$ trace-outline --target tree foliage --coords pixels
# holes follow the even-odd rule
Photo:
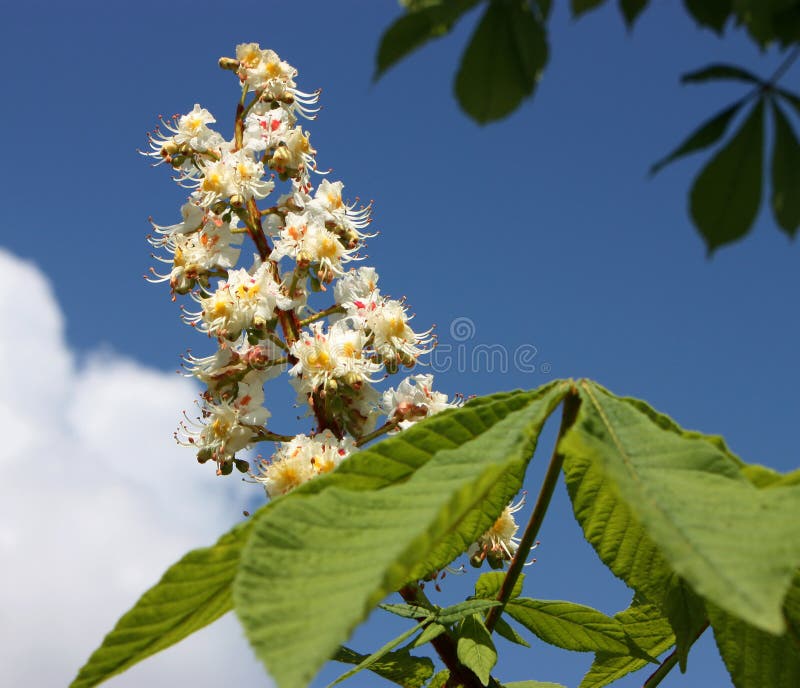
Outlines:
[[[773,140],[769,177],[771,186],[770,204],[777,226],[793,240],[800,225],[800,144],[786,110],[800,115],[800,97],[779,87],[778,81],[800,52],[800,2],[795,0],[684,0],[684,9],[697,24],[721,35],[732,28],[741,28],[760,48],[775,43],[788,52],[785,62],[771,76],[762,78],[737,65],[712,64],[682,76],[682,83],[699,84],[722,80],[740,81],[746,89],[741,97],[702,123],[674,150],[651,166],[651,175],[684,156],[713,147],[723,139],[734,121],[739,120],[738,129],[716,151],[697,176],[690,190],[690,215],[710,254],[720,247],[739,240],[750,231],[761,206],[769,121]],[[549,54],[548,23],[553,3],[544,0],[404,0],[405,12],[382,36],[377,57],[376,79],[426,42],[446,35],[466,13],[480,5],[481,18],[467,43],[455,79],[454,91],[462,111],[481,125],[501,119],[516,110],[525,99],[531,97],[546,68]],[[626,26],[631,30],[649,4],[648,0],[619,0],[618,7]],[[570,9],[575,19],[606,4],[605,0],[571,0]]]

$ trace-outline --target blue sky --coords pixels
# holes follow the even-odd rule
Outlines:
[[[14,438],[0,512],[11,528],[0,539],[15,563],[0,575],[0,603],[15,614],[0,614],[0,637],[16,640],[12,665],[25,685],[63,685],[135,596],[188,547],[209,543],[261,497],[256,488],[210,479],[187,450],[175,449],[170,433],[194,390],[174,374],[181,352],[204,344],[181,320],[165,289],[146,284],[148,215],[163,225],[176,221],[184,193],[136,153],[158,116],[188,111],[196,101],[214,112],[223,131],[229,126],[238,89],[215,62],[241,42],[258,41],[298,68],[301,89],[322,88],[323,112],[309,127],[320,167],[332,167],[348,196],[376,201],[368,264],[377,267],[385,293],[408,297],[419,330],[435,322],[441,343],[470,357],[478,344],[535,348],[535,372],[476,369],[437,371],[437,386],[448,393],[483,394],[503,389],[535,387],[555,377],[592,377],[614,391],[645,399],[685,426],[724,436],[741,457],[786,471],[797,466],[793,435],[798,409],[797,251],[763,211],[751,236],[709,259],[687,216],[687,190],[706,157],[688,158],[649,181],[646,169],[699,123],[742,93],[739,85],[679,86],[678,75],[711,62],[733,61],[767,76],[781,59],[773,50],[761,54],[735,30],[722,40],[695,27],[675,3],[655,2],[630,35],[612,6],[573,22],[560,2],[551,21],[551,60],[534,100],[501,123],[479,128],[460,113],[452,96],[452,73],[477,16],[471,13],[450,38],[426,47],[373,84],[373,63],[380,33],[400,11],[394,2],[220,3],[77,2],[62,4],[36,2],[8,7],[0,31],[4,94],[3,231],[0,252],[6,283],[1,334],[5,354],[1,428]],[[585,602],[611,613],[627,605],[627,592],[593,558],[571,515],[562,486],[542,531],[537,563],[530,572],[531,596]],[[212,683],[231,659],[205,651],[220,641],[202,641],[110,685],[167,684],[194,671]],[[592,658],[538,647],[527,654],[510,650],[500,678],[553,680],[574,688]],[[729,685],[709,637],[689,664],[689,685]],[[230,618],[222,631],[243,678],[260,675]],[[75,520],[79,548],[71,550],[52,531],[52,519]],[[35,581],[38,594],[5,600],[20,575]],[[76,631],[69,617],[80,604],[102,609]],[[354,645],[365,650],[372,632],[390,632],[380,621],[357,633]],[[44,571],[44,562],[70,572],[64,591]],[[274,419],[289,426],[297,410],[270,405]],[[50,674],[32,657],[44,647],[55,652]],[[100,494],[100,503],[127,507],[80,515]],[[453,337],[451,322],[469,319],[469,337]],[[20,538],[40,538],[49,529],[44,546],[21,547]],[[543,457],[551,450],[554,428],[540,441]],[[120,583],[116,598],[103,589],[109,576]],[[799,87],[797,68],[783,79],[789,89]],[[44,609],[60,614],[55,635]],[[147,556],[125,543],[131,531]],[[465,578],[450,584],[453,595],[470,584]],[[678,673],[661,685],[685,685]],[[624,688],[641,684],[641,677],[619,683]],[[58,606],[66,595],[78,606]]]

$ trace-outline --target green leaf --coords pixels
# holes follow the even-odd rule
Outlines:
[[[625,655],[630,654],[632,646],[624,631],[620,622],[590,607],[570,602],[560,601],[535,600],[528,598],[518,598],[506,604],[506,613],[527,628],[545,642],[567,650],[587,652],[598,652],[602,651]]]
[[[142,595],[133,608],[122,617],[81,669],[70,688],[88,688],[124,671],[144,659],[172,645],[216,620],[231,609],[231,584],[238,567],[240,552],[250,531],[251,521],[236,526],[213,546],[191,551],[167,570],[159,582]]]
[[[734,65],[719,63],[714,63],[697,70],[683,74],[681,77],[681,83],[700,83],[715,80],[735,80],[762,85],[763,80],[759,77],[744,69]]]
[[[530,647],[530,644],[507,622],[500,615],[495,624],[495,631],[502,637],[512,642],[526,647]]]
[[[684,4],[686,8],[698,24],[711,28],[719,34],[722,34],[726,23],[732,12],[732,0],[684,0]]]
[[[664,609],[676,637],[676,648],[681,672],[685,674],[689,650],[707,623],[705,608],[703,602],[687,584],[684,580],[677,576],[673,576],[664,601]]]
[[[674,645],[674,637],[671,625],[657,606],[634,601],[629,608],[616,614],[614,618],[621,622],[628,637],[646,652],[656,657]],[[632,656],[624,656],[601,652],[596,654],[594,662],[580,684],[580,688],[601,688],[623,677],[648,665],[647,660]]]
[[[445,669],[436,674],[426,688],[445,688],[445,686],[450,677],[449,670]]]
[[[538,21],[527,3],[491,0],[463,55],[455,83],[455,92],[462,109],[477,122],[483,124],[505,117],[516,109],[524,98],[531,96],[549,59],[545,28]]]
[[[758,629],[710,604],[708,609],[718,649],[729,672],[735,688],[765,688],[769,686],[800,686],[800,651],[789,634],[777,636]]]
[[[444,412],[350,457],[330,476],[337,476],[337,483],[313,494],[292,493],[274,502],[272,509],[257,522],[244,552],[234,587],[234,604],[251,643],[280,688],[304,687],[336,648],[377,603],[410,581],[418,580],[447,564],[469,547],[494,521],[519,488],[542,425],[567,392],[568,383],[555,382],[532,392],[502,393],[468,403],[461,409]],[[346,487],[351,479],[362,487],[373,472],[387,471],[397,480],[372,491],[353,492]]]
[[[433,611],[419,605],[414,605],[402,603],[387,603],[378,605],[383,610],[404,618],[421,619],[433,617],[434,613]]]
[[[607,0],[571,0],[570,5],[573,18],[577,18],[587,12],[597,8]]]
[[[398,19],[385,31],[381,39],[376,60],[375,80],[379,79],[388,69],[400,60],[429,41],[446,35],[461,17],[481,0],[439,0],[419,6],[410,7],[409,12]]]
[[[440,623],[447,625],[454,623],[468,616],[485,611],[500,604],[497,600],[491,600],[480,599],[478,600],[468,600],[445,608],[437,612],[436,616],[436,620]]]
[[[367,669],[371,670],[392,651],[396,647],[413,635],[423,626],[424,622],[420,622],[392,640],[388,642],[376,651],[364,657],[354,668],[346,672],[329,684],[328,688],[331,688],[363,670]],[[429,674],[423,679],[423,683],[433,672],[433,666],[431,661]],[[341,650],[333,657],[337,660]],[[397,674],[402,676],[402,670]],[[395,653],[399,655],[403,653]]]
[[[706,148],[717,142],[725,133],[731,121],[742,105],[744,101],[738,101],[724,110],[719,112],[701,125],[688,136],[676,149],[653,165],[650,170],[650,174],[654,175],[665,166],[676,160],[689,154]]]
[[[703,169],[696,179],[690,193],[690,210],[693,221],[705,239],[709,255],[718,247],[737,240],[748,232],[757,214],[761,198],[763,145],[763,118],[764,107],[763,100],[759,100],[740,129]]]
[[[620,9],[627,25],[628,29],[632,29],[635,22],[641,12],[646,8],[649,3],[649,0],[619,0]]]
[[[482,599],[491,599],[496,598],[500,591],[503,581],[506,577],[506,573],[498,571],[484,572],[477,580],[475,584],[475,596]],[[521,594],[525,576],[521,573],[514,584],[510,598],[512,599],[517,597]]]
[[[800,486],[756,489],[726,453],[706,440],[663,429],[628,401],[616,398],[590,381],[581,381],[578,386],[582,400],[577,419],[558,445],[565,455],[564,468],[576,515],[590,541],[610,568],[643,594],[659,597],[644,578],[653,558],[652,543],[657,542],[662,558],[656,580],[665,588],[662,564],[667,561],[670,569],[685,579],[697,594],[761,629],[780,634],[786,626],[780,608],[800,559]],[[627,527],[646,531],[646,555],[623,551],[630,546]],[[605,528],[598,548],[597,530]],[[613,512],[622,512],[622,521]]]
[[[800,223],[800,144],[790,123],[782,110],[775,101],[772,101],[775,131],[771,171],[772,183],[772,207],[777,223],[790,238],[794,238]]]
[[[445,626],[435,622],[434,622],[427,625],[419,636],[413,641],[413,647],[419,647],[431,641],[446,631]]]
[[[368,669],[372,672],[404,688],[421,688],[433,674],[433,662],[427,657],[422,658],[413,656],[403,651],[386,653],[382,658],[373,661]],[[370,656],[358,653],[346,647],[341,647],[332,659],[339,662],[358,665],[364,663]]]
[[[488,685],[491,672],[497,660],[497,654],[490,634],[477,614],[463,619],[459,627],[456,650],[459,661],[476,675],[484,686]]]

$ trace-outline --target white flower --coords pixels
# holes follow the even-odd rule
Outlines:
[[[242,331],[251,327],[262,328],[271,320],[276,317],[276,310],[291,308],[294,303],[283,295],[281,287],[274,279],[269,264],[265,263],[260,265],[251,273],[243,268],[229,272],[227,281],[221,282],[217,290],[208,297],[193,297],[200,303],[201,309],[198,313],[186,313],[185,320],[189,323],[210,334],[231,340],[238,338]]]
[[[364,355],[365,336],[361,330],[350,328],[346,321],[338,321],[332,325],[326,334],[323,330],[323,325],[320,321],[311,325],[311,333],[302,332],[300,338],[292,345],[291,352],[298,360],[289,373],[296,378],[295,384],[299,394],[307,394],[325,385],[332,380],[340,380],[353,387],[365,382],[373,381],[371,376],[378,372],[381,366]]]
[[[320,217],[321,222],[329,229],[339,232],[352,243],[358,242],[369,236],[360,231],[368,226],[371,221],[371,205],[357,209],[355,204],[347,205],[342,199],[343,182],[331,182],[325,179],[320,184],[306,209],[308,213]]]
[[[294,119],[285,108],[267,109],[262,115],[256,112],[249,113],[245,120],[245,128],[243,140],[243,146],[246,150],[257,151],[271,150],[277,147],[285,138],[290,128],[294,126]]]
[[[235,398],[216,402],[206,401],[201,408],[202,418],[195,422],[187,420],[181,427],[185,439],[179,441],[183,444],[196,447],[200,461],[212,459],[219,464],[229,461],[237,452],[246,448],[256,439],[257,428],[265,423],[270,416],[269,412],[263,405],[263,378],[259,372],[251,371],[238,384],[238,390]]]
[[[191,148],[197,151],[204,151],[219,145],[222,137],[206,125],[217,122],[208,110],[201,108],[199,104],[195,104],[193,110],[178,119],[174,141],[179,144],[186,143]]]
[[[405,429],[422,419],[447,409],[461,406],[461,401],[448,402],[447,395],[432,390],[433,374],[419,374],[408,377],[401,382],[396,389],[390,388],[384,392],[380,404],[381,411],[386,414],[388,420],[397,422],[400,429]]]
[[[524,506],[525,500],[524,494],[516,504],[512,503],[505,507],[502,513],[491,527],[469,548],[467,553],[473,565],[479,567],[485,558],[492,568],[500,568],[505,561],[510,561],[518,549],[520,541],[516,536],[519,527],[513,515]]]
[[[359,318],[364,319],[368,311],[375,310],[382,301],[377,284],[379,278],[375,269],[371,267],[361,267],[355,270],[352,269],[340,277],[334,286],[334,298],[336,303],[344,307],[348,315]]]
[[[204,357],[197,357],[189,353],[184,357],[184,366],[187,376],[195,377],[205,384],[211,393],[219,394],[220,390],[234,384],[242,375],[251,370],[259,371],[262,381],[276,377],[286,368],[285,352],[269,339],[262,340],[255,344],[250,344],[245,337],[233,344],[222,343],[220,347],[214,354]]]
[[[434,340],[430,335],[431,330],[418,334],[414,332],[408,324],[408,317],[403,303],[397,300],[389,299],[376,304],[376,308],[365,311],[364,317],[373,337],[372,345],[376,352],[386,361],[402,361],[406,366],[422,354],[430,352],[431,348],[425,346]]]
[[[263,199],[274,189],[274,181],[263,179],[264,167],[262,162],[254,160],[250,151],[240,150],[224,156],[225,163],[234,170],[232,183],[236,193],[246,200],[250,198]]]
[[[270,258],[277,261],[286,256],[300,263],[312,263],[316,265],[321,279],[325,276],[330,276],[343,274],[342,263],[352,260],[353,251],[345,248],[337,235],[304,214],[290,213],[286,215],[284,225],[277,240]]]
[[[238,244],[240,239],[232,233],[230,225],[220,217],[210,212],[204,213],[203,209],[191,203],[183,205],[184,222],[170,227],[153,227],[162,236],[150,238],[151,244],[168,252],[169,257],[153,256],[161,262],[171,264],[170,273],[160,274],[151,269],[153,275],[152,282],[169,281],[173,292],[184,294],[193,288],[198,280],[206,286],[211,275],[234,267],[239,256],[240,248],[231,244]]]
[[[270,461],[261,461],[259,475],[254,478],[263,484],[268,495],[273,498],[286,493],[316,476],[332,471],[345,458],[356,449],[353,441],[348,438],[340,440],[327,429],[311,437],[300,434],[288,442],[281,443]]]

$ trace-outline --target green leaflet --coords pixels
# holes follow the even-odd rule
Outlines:
[[[627,636],[620,622],[590,607],[570,602],[560,601],[538,600],[527,598],[517,598],[509,601],[506,607],[506,613],[547,643],[572,651],[606,652],[614,654],[628,655],[638,651]]]
[[[477,4],[481,0],[432,0],[420,6],[412,5],[408,7],[408,12],[395,21],[384,33],[381,39],[376,60],[375,80],[379,79],[389,68],[412,52],[431,40],[444,36],[450,31],[461,16]]]
[[[653,164],[649,171],[650,175],[654,175],[664,167],[676,160],[692,153],[709,147],[723,137],[730,123],[743,104],[740,100],[715,115],[701,125],[686,138],[676,149],[660,160]]]
[[[478,123],[483,124],[505,117],[516,109],[524,98],[531,96],[548,61],[546,30],[536,17],[528,3],[491,0],[463,55],[455,83],[455,92],[462,109]]]
[[[646,8],[649,3],[649,0],[620,0],[620,11],[622,12],[627,28],[632,29],[636,20],[642,11]]]
[[[491,635],[477,614],[463,619],[458,629],[457,646],[457,657],[461,663],[475,673],[484,686],[488,685],[492,669],[497,661],[497,653],[492,640]]]
[[[702,68],[682,75],[681,80],[682,83],[699,83],[716,80],[736,80],[754,84],[761,84],[762,80],[757,76],[750,72],[738,66],[724,63],[714,63]]]
[[[367,668],[374,673],[405,688],[421,688],[433,673],[433,663],[428,657],[415,657],[407,652],[400,651],[386,653]],[[358,653],[346,647],[341,647],[333,657],[335,661],[357,665],[366,661],[369,656]]]
[[[800,486],[787,486],[761,490],[753,486],[727,454],[704,439],[661,428],[631,403],[613,397],[592,382],[582,381],[579,386],[583,402],[576,421],[558,445],[565,456],[564,469],[578,520],[603,561],[631,586],[656,600],[652,586],[644,577],[648,568],[656,568],[657,577],[664,585],[664,566],[683,577],[697,594],[763,630],[781,634],[785,626],[780,608],[800,559]],[[626,540],[645,543],[646,553],[626,551]],[[658,552],[653,551],[653,542],[658,542]]]
[[[543,423],[567,392],[567,383],[557,382],[533,392],[506,393],[468,403],[464,408],[437,416],[344,461],[338,483],[313,494],[293,493],[281,499],[255,524],[234,585],[234,603],[252,646],[281,688],[304,687],[326,660],[380,600],[409,581],[416,580],[452,561],[489,527],[518,489]],[[394,472],[404,478],[375,490],[356,492],[347,489],[348,474],[361,482],[375,469],[371,464],[376,456],[383,465],[407,467]]]
[[[728,19],[732,11],[732,0],[684,0],[684,4],[687,10],[700,25],[706,26],[721,34]]]
[[[706,165],[695,180],[690,193],[690,215],[705,241],[710,256],[718,247],[743,237],[749,230],[757,214],[762,194],[762,176],[764,137],[764,103],[762,98],[754,107],[740,129],[731,139]]]
[[[482,599],[493,599],[499,594],[502,583],[506,576],[506,572],[496,571],[490,571],[480,575],[475,584],[475,596]],[[510,599],[518,598],[522,591],[525,575],[521,573],[515,582]]]
[[[618,613],[613,617],[621,623],[627,635],[640,647],[650,654],[656,657],[674,645],[675,639],[669,623],[659,608],[653,605],[637,603],[635,600],[628,609]],[[638,657],[617,655],[601,652],[596,654],[594,662],[580,684],[579,688],[601,688],[623,677],[648,665],[646,660]]]
[[[781,108],[776,102],[772,101],[775,137],[771,166],[772,191],[771,202],[774,216],[779,226],[790,238],[794,238],[800,225],[800,167],[800,146],[792,126]]]
[[[787,634],[776,636],[757,629],[713,606],[709,606],[709,614],[714,631],[716,643],[736,688],[762,688],[768,686],[800,686],[800,570],[795,575],[784,605],[784,611],[787,621]]]
[[[216,620],[231,609],[231,583],[238,567],[240,552],[249,533],[251,521],[238,525],[221,537],[214,546],[191,551],[166,571],[160,582],[144,593],[131,610],[122,617],[81,669],[70,688],[90,688],[179,641]]]

